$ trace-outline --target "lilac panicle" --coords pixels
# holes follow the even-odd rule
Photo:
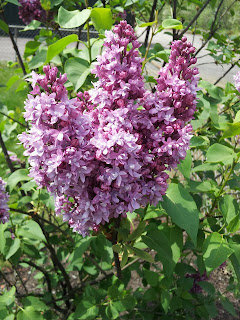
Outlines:
[[[5,183],[0,176],[0,222],[5,223],[9,220],[9,208],[7,204],[9,197],[5,190]]]
[[[44,75],[38,75],[33,72],[31,81],[33,90],[25,103],[25,119],[32,122],[32,128],[26,133],[21,134],[19,138],[26,148],[25,155],[29,156],[30,174],[41,187],[45,186],[55,197],[56,214],[62,214],[64,220],[68,221],[73,230],[86,235],[90,229],[97,230],[99,225],[106,223],[112,218],[123,217],[148,203],[155,205],[161,200],[166,191],[168,174],[164,171],[174,167],[185,157],[191,135],[191,126],[187,123],[192,117],[196,105],[197,71],[189,67],[196,61],[190,55],[195,51],[184,39],[173,43],[169,62],[160,73],[155,93],[146,91],[141,73],[142,61],[138,49],[140,45],[137,40],[133,30],[125,21],[121,21],[112,31],[106,31],[105,52],[98,57],[93,72],[99,79],[90,91],[78,94],[77,98],[69,99],[65,87],[66,75],[57,76],[58,72],[57,68],[44,67]]]
[[[22,5],[18,7],[18,13],[19,17],[25,24],[29,24],[32,20],[36,20],[41,22],[45,22],[50,21],[53,19],[53,14],[45,11],[42,7],[41,4],[40,0],[19,0],[19,3]]]

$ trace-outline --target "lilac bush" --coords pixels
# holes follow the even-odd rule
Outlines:
[[[30,174],[40,187],[44,187],[55,196],[56,213],[63,215],[64,220],[68,221],[73,230],[85,235],[88,231],[106,223],[112,218],[125,217],[127,212],[131,212],[149,203],[155,205],[161,200],[166,191],[168,175],[165,171],[175,167],[186,156],[192,129],[191,125],[187,123],[192,119],[196,104],[196,95],[198,80],[198,70],[190,66],[197,62],[192,56],[194,49],[186,38],[173,42],[169,62],[160,72],[154,94],[144,88],[141,60],[138,49],[140,45],[131,26],[122,20],[112,31],[106,31],[105,50],[98,58],[93,72],[98,79],[93,88],[87,92],[78,94],[76,98],[69,99],[64,84],[67,79],[65,74],[57,77],[57,67],[44,66],[45,76],[32,73],[32,81],[33,90],[25,104],[25,119],[32,122],[32,128],[26,133],[21,134],[19,138],[26,148],[25,155],[29,156]]]
[[[9,197],[9,196],[6,192],[5,188],[5,184],[6,184],[0,176],[0,223],[6,223],[9,219],[9,209],[7,204]]]

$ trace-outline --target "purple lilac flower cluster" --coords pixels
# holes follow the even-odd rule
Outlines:
[[[9,209],[7,204],[9,197],[5,190],[5,183],[0,176],[0,222],[5,223],[9,220]]]
[[[45,22],[48,20],[52,20],[53,16],[51,12],[50,15],[43,9],[41,5],[40,0],[19,0],[19,2],[21,5],[20,7],[19,5],[18,13],[19,17],[25,24],[29,24],[32,20],[36,20],[41,22]]]
[[[186,278],[192,278],[194,279],[192,288],[190,290],[191,293],[193,293],[197,294],[202,293],[203,289],[202,290],[201,286],[197,283],[203,281],[208,281],[209,279],[207,275],[206,271],[201,275],[199,271],[196,272],[198,273],[192,274],[188,274],[187,273]]]
[[[93,72],[98,79],[93,88],[87,92],[78,94],[77,98],[69,99],[64,84],[67,75],[57,76],[57,68],[44,67],[44,75],[38,75],[33,72],[32,83],[34,89],[25,104],[25,119],[31,121],[33,128],[19,136],[26,149],[25,155],[29,156],[30,174],[40,186],[46,186],[48,190],[55,195],[56,214],[62,214],[74,230],[84,235],[101,224],[108,222],[112,218],[123,216],[149,203],[155,205],[161,200],[166,191],[168,174],[164,170],[175,167],[186,154],[191,136],[191,126],[185,123],[192,119],[196,104],[197,70],[189,67],[197,61],[190,56],[194,51],[193,47],[183,39],[173,43],[169,62],[160,72],[156,92],[152,93],[145,90],[141,67],[142,60],[139,55],[139,45],[132,27],[122,20],[112,31],[106,31],[105,51],[97,60]]]

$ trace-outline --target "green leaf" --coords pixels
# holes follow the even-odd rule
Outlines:
[[[15,300],[15,296],[16,288],[13,286],[10,290],[4,293],[0,296],[0,307],[3,306],[8,306],[12,304]]]
[[[198,281],[198,286],[199,284],[201,288],[210,295],[211,295],[211,296],[215,294],[215,287],[210,282],[206,281],[200,281],[199,283]]]
[[[190,144],[191,148],[199,148],[203,149],[209,146],[210,141],[209,141],[208,137],[204,136],[193,136],[190,141]]]
[[[189,180],[191,171],[192,163],[192,158],[190,150],[188,150],[186,156],[184,160],[181,160],[179,165],[178,166],[179,171],[180,171],[187,180],[188,178]]]
[[[144,231],[146,224],[146,223],[147,222],[143,221],[141,222],[140,222],[137,228],[128,236],[127,241],[131,241],[135,240],[141,236],[141,235]]]
[[[25,46],[24,56],[25,58],[29,56],[34,54],[39,47],[40,46],[40,42],[36,41],[28,41]]]
[[[40,0],[41,5],[44,10],[49,11],[51,8],[51,1],[49,0]]]
[[[165,210],[168,215],[172,218],[173,222],[179,226],[179,227],[184,229],[188,233],[192,240],[196,246],[197,241],[197,237],[199,222],[199,213],[195,202],[188,192],[179,184],[171,183],[168,188],[166,195],[163,199],[162,206]]]
[[[240,283],[240,265],[239,260],[237,256],[236,252],[234,252],[231,256],[230,254],[229,260],[230,260],[235,272],[238,282],[239,285]],[[234,249],[234,245],[230,244],[231,248],[233,248]],[[237,245],[237,249],[239,249],[239,245]],[[235,250],[233,250],[235,251],[237,251]]]
[[[11,246],[5,258],[6,258],[6,260],[10,259],[18,250],[20,247],[20,239],[16,238],[15,238],[12,245]]]
[[[219,163],[221,162],[225,164],[233,161],[235,154],[233,150],[233,149],[230,148],[218,143],[214,143],[216,144],[211,145],[207,152],[206,156],[207,158],[207,162],[215,163]]]
[[[125,247],[124,249],[121,262],[120,265],[121,268],[123,268],[126,264],[128,260],[128,251]]]
[[[93,305],[89,302],[82,301],[77,307],[77,308],[74,314],[74,319],[83,320],[90,320],[95,319],[98,314],[99,310],[99,308],[95,305]]]
[[[99,55],[103,46],[104,40],[102,39],[97,39],[99,40],[95,40],[91,48],[91,54],[92,60],[95,60],[97,56],[98,55]]]
[[[42,231],[42,230],[38,224],[38,223],[32,220],[28,220],[25,224],[20,227],[17,232],[18,236],[22,236],[23,238],[36,239],[34,240],[46,241],[46,239]]]
[[[17,82],[20,78],[18,75],[15,75],[13,76],[9,79],[7,83],[7,87],[8,89],[11,88],[12,85]]]
[[[236,114],[234,121],[234,123],[239,123],[240,121],[240,109]]]
[[[224,218],[228,225],[236,216],[237,214],[237,202],[235,198],[234,198],[230,195],[225,195],[220,199],[219,204],[219,208]]]
[[[22,250],[24,254],[25,254],[32,258],[36,259],[40,259],[41,257],[39,253],[39,251],[36,247],[25,242],[24,242],[22,246]]]
[[[17,170],[10,175],[8,179],[8,184],[10,191],[11,192],[18,183],[22,181],[28,181],[32,179],[32,178],[28,176],[29,173],[27,169],[20,169],[18,170]]]
[[[221,299],[221,303],[223,307],[226,311],[232,315],[237,318],[238,317],[236,313],[235,309],[233,305],[227,298],[223,297]]]
[[[174,19],[167,19],[163,21],[162,24],[162,28],[165,29],[175,29],[179,30],[183,28],[181,21]]]
[[[107,316],[108,316],[109,319],[117,319],[119,315],[119,313],[113,304],[109,304],[111,305],[108,305],[105,311]]]
[[[67,74],[69,81],[73,84],[74,88],[76,92],[84,83],[87,77],[90,72],[90,69],[88,61],[80,58],[74,57],[67,60],[64,66],[64,69]]]
[[[135,247],[131,246],[127,244],[126,243],[126,248],[130,250],[129,251],[133,253],[142,259],[149,262],[153,263],[154,261],[151,255],[146,252]]]
[[[127,0],[124,6],[125,8],[131,6],[135,3],[138,3],[140,1],[138,0]]]
[[[4,320],[14,320],[15,319],[15,315],[13,314],[8,315],[5,319],[4,317]]]
[[[202,80],[199,82],[199,86],[205,88],[208,92],[211,97],[218,100],[222,100],[222,99],[224,95],[223,89],[214,85],[207,81]]]
[[[63,28],[75,28],[80,26],[84,24],[88,19],[90,17],[91,11],[90,9],[85,9],[81,11],[78,10],[70,11],[67,10],[62,7],[61,6],[58,12],[58,21],[59,25]]]
[[[212,171],[220,169],[219,168],[219,164],[209,163],[204,163],[202,164],[197,166],[192,169],[192,172]]]
[[[94,26],[97,31],[104,30],[110,30],[113,24],[112,13],[110,8],[93,8],[91,12],[91,20]]]
[[[240,226],[240,216],[239,214],[235,216],[229,223],[227,227],[227,231],[231,233],[233,233],[239,230]]]
[[[40,51],[36,53],[36,54],[31,60],[28,64],[28,65],[30,69],[35,69],[40,67],[44,65],[47,57],[47,48],[45,47],[43,47],[38,50]]]
[[[206,268],[208,274],[219,266],[224,262],[226,261],[229,256],[233,253],[233,251],[229,246],[225,239],[224,240],[223,236],[216,232],[210,234],[205,240],[203,244],[203,257]]]
[[[43,316],[42,316],[41,312],[34,310],[35,309],[31,306],[29,306],[25,308],[20,310],[17,314],[17,320],[44,320]]]
[[[5,1],[13,4],[14,4],[18,6],[22,6],[21,5],[18,1],[19,0],[7,0]]]
[[[144,270],[144,277],[149,285],[153,287],[154,287],[158,286],[159,282],[159,276],[158,272],[156,272],[149,270]]]
[[[0,223],[0,251],[3,255],[6,243],[6,239],[4,233],[6,229],[9,226],[7,225],[9,224],[5,223],[6,224]]]
[[[181,228],[173,227],[171,228],[161,230],[157,229],[151,229],[147,234],[147,236],[142,236],[142,241],[150,248],[158,252],[156,257],[160,260],[163,265],[164,271],[166,273],[167,277],[171,276],[176,264],[180,257],[183,244]]]
[[[77,42],[78,40],[78,36],[75,34],[71,34],[73,35],[69,35],[59,40],[53,44],[48,47],[47,56],[45,63],[49,63],[48,62],[57,55],[63,51],[63,49],[71,43],[73,42]]]
[[[23,191],[27,192],[31,190],[35,190],[34,189],[36,186],[36,182],[35,184],[34,180],[32,180],[28,182],[23,184],[21,187],[21,190],[25,190]]]
[[[4,32],[8,34],[9,32],[9,28],[7,24],[2,20],[0,18],[0,29],[4,31]]]
[[[167,312],[169,308],[171,297],[170,293],[168,291],[164,290],[162,290],[161,293],[161,304],[163,308],[165,313],[167,313]]]
[[[26,296],[28,297],[24,297],[21,302],[22,302],[22,303],[24,307],[32,306],[35,310],[40,311],[44,310],[48,310],[49,308],[45,303],[38,298],[33,296]]]
[[[122,250],[121,246],[118,244],[116,244],[112,246],[113,251],[117,253],[120,253]]]
[[[52,7],[57,6],[63,2],[63,0],[51,0],[51,8],[54,8]]]
[[[240,122],[235,122],[237,123],[230,123],[226,124],[226,127],[224,129],[222,139],[231,137],[236,136],[240,134]]]
[[[94,238],[95,237],[90,237],[89,239],[88,237],[86,238],[81,239],[80,243],[78,243],[73,253],[73,260],[72,260],[73,262],[83,256],[83,255],[88,248],[91,242]]]
[[[151,26],[157,23],[156,19],[155,21],[144,23],[138,24],[138,27],[146,27]]]
[[[32,20],[29,24],[25,26],[25,27],[22,31],[22,32],[26,31],[33,30],[37,29],[41,24],[41,22],[36,20]]]

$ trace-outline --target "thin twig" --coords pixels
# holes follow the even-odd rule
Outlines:
[[[14,285],[6,278],[6,277],[4,273],[0,270],[0,274],[6,283],[11,287]]]
[[[2,138],[1,131],[0,134],[0,145],[3,151],[5,159],[9,168],[12,174],[15,170],[15,169],[10,158],[6,147],[4,142]]]
[[[9,27],[9,25],[8,28],[8,33],[14,49],[18,58],[20,65],[22,69],[24,75],[28,74],[26,72],[26,71],[22,58],[17,45],[13,35]],[[8,24],[6,20],[4,14],[4,13],[2,10],[0,13],[1,16],[3,21],[4,21],[8,26]]]
[[[173,19],[176,19],[177,17],[177,0],[173,0]],[[173,29],[173,41],[178,39],[177,30],[175,29]]]
[[[211,25],[210,31],[207,39],[203,42],[202,46],[198,49],[194,55],[195,56],[201,51],[213,36],[216,31],[217,31],[218,25],[218,23],[216,26],[216,23],[219,11],[224,1],[225,0],[221,0],[215,13],[213,21]]]
[[[22,126],[26,128],[28,128],[28,125],[26,125],[11,117],[4,113],[0,111],[0,115],[1,114],[6,117],[17,123]]]
[[[63,234],[73,243],[74,243],[74,241],[65,231],[60,228],[60,226],[56,225],[48,220],[40,216],[36,213],[29,212],[21,210],[22,209],[17,209],[9,207],[10,211],[21,213],[29,216],[33,218],[33,220],[36,216],[37,215],[40,220],[52,226]],[[65,224],[64,222],[63,226]]]
[[[113,250],[115,265],[115,266],[117,270],[117,276],[120,280],[122,277],[121,269],[118,253]],[[118,233],[116,229],[120,227],[121,219],[120,215],[116,220],[115,226],[112,237],[112,245],[118,244],[117,243],[117,239]]]
[[[218,79],[216,80],[218,81],[215,81],[214,85],[218,84],[234,67],[239,63],[240,59],[237,60],[237,61],[232,64],[231,65],[227,71]]]
[[[210,2],[212,0],[207,0],[202,7],[193,18],[189,23],[187,27],[178,35],[178,38],[181,38],[189,29],[198,18],[202,12],[203,12],[206,7]]]
[[[54,305],[54,308],[58,311],[63,312],[65,311],[58,306],[57,305],[55,299],[52,292],[52,287],[50,278],[48,272],[42,267],[37,265],[33,262],[31,261],[23,260],[20,262],[24,263],[28,264],[28,265],[33,267],[43,273],[45,277],[48,289],[49,294],[50,293],[53,305]]]
[[[152,22],[154,18],[154,14],[156,9],[157,4],[157,0],[154,0],[152,7],[152,9],[150,15],[149,22]],[[150,28],[152,27],[148,26],[147,29],[147,30],[144,43],[144,47],[147,48],[149,35],[150,31]]]

